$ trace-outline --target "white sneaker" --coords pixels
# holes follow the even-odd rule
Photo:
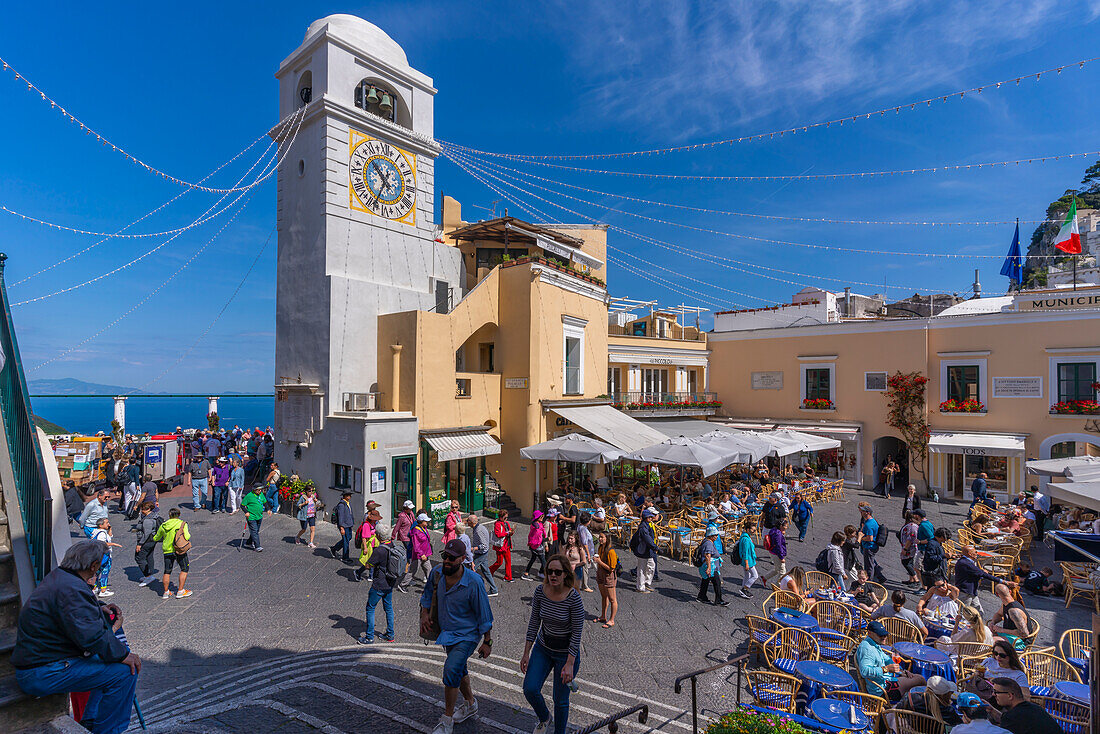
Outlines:
[[[550,731],[550,727],[552,723],[552,719],[548,719],[548,720],[544,722],[540,722],[533,730],[532,734],[546,734]]]
[[[144,587],[148,585],[153,579],[154,581],[154,576],[148,576],[142,578],[139,584],[140,587]]]
[[[110,597],[116,593],[106,588],[102,588],[98,593],[98,597],[103,598]]]
[[[478,709],[478,703],[475,698],[472,704],[463,699],[456,708],[453,718],[454,723],[464,722],[467,719],[477,715]]]
[[[454,718],[452,717],[448,717],[443,715],[432,732],[432,734],[453,734]]]
[[[172,597],[172,593],[169,591],[165,591],[162,595],[162,599],[168,599]]]

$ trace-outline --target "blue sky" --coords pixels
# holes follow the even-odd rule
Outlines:
[[[315,3],[189,3],[166,15],[155,6],[129,4],[108,10],[84,3],[8,6],[0,32],[0,56],[93,127],[153,166],[195,181],[231,157],[276,121],[276,69],[314,19],[337,11],[360,15],[386,30],[436,84],[436,137],[491,152],[568,154],[657,148],[746,135],[887,107],[1077,61],[1095,55],[1100,2],[862,2],[791,2],[774,3]],[[560,189],[583,203],[530,187],[503,190],[566,222],[593,219],[693,251],[694,259],[612,230],[609,244],[674,272],[658,270],[613,251],[612,256],[665,281],[653,283],[611,262],[607,276],[612,294],[725,309],[785,301],[806,284],[900,297],[925,289],[964,292],[978,267],[986,294],[1005,291],[999,260],[1010,242],[1013,226],[919,227],[775,221],[675,210],[623,200],[615,194],[711,209],[814,218],[931,221],[1039,219],[1049,201],[1077,183],[1091,157],[1028,166],[840,181],[684,182],[614,177],[498,161],[523,172],[605,193]],[[275,242],[270,243],[240,293],[206,336],[181,360],[224,307],[274,225],[274,179],[263,185],[231,224],[169,284],[115,324],[209,241],[231,212],[185,234],[139,263],[86,287],[14,308],[24,363],[30,377],[67,377],[171,391],[268,390],[273,382]],[[1100,61],[1089,65],[909,111],[784,137],[683,153],[562,164],[622,171],[711,175],[780,175],[902,169],[1100,150]],[[86,137],[7,74],[0,78],[0,204],[38,217],[90,230],[116,230],[181,192]],[[9,255],[6,280],[13,303],[61,290],[119,268],[166,239],[112,240],[20,284],[16,282],[93,244],[96,238],[55,232],[0,213],[0,248]],[[525,213],[448,161],[440,162],[436,186],[463,201],[466,218]],[[217,200],[217,195],[191,192],[133,229],[154,232],[185,225]],[[765,243],[730,234],[882,252],[866,255]],[[215,180],[228,187],[248,166],[233,164]],[[898,252],[963,253],[964,259],[914,258]],[[720,232],[714,234],[638,219],[632,213]],[[576,211],[573,215],[531,197],[531,192]]]

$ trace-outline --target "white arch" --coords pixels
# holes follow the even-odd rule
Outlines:
[[[1056,444],[1069,441],[1081,442],[1091,444],[1100,448],[1100,435],[1081,433],[1065,433],[1050,436],[1043,440],[1040,445],[1039,452],[1041,459],[1047,459],[1051,458],[1051,448]]]

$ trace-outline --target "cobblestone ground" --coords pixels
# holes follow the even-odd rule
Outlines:
[[[337,535],[327,523],[318,528],[316,550],[292,544],[298,523],[288,516],[265,516],[262,530],[263,554],[239,549],[244,524],[241,517],[192,511],[180,490],[162,499],[163,512],[179,503],[193,535],[189,599],[162,599],[160,580],[142,589],[133,556],[134,537],[126,522],[115,516],[117,548],[111,582],[133,648],[144,660],[138,696],[150,732],[266,732],[430,732],[441,713],[442,649],[424,646],[417,635],[418,593],[395,594],[396,642],[361,646],[354,641],[363,628],[368,584],[352,581],[352,569],[331,558],[327,548]],[[756,611],[766,594],[758,588],[752,601],[733,596],[732,574],[725,572],[728,609],[695,602],[699,581],[694,567],[662,558],[656,594],[636,594],[627,583],[620,586],[618,624],[608,631],[593,623],[585,628],[578,693],[573,694],[571,724],[579,727],[640,702],[650,704],[650,721],[624,724],[622,731],[691,732],[690,693],[674,694],[673,681],[679,675],[745,651],[744,615]],[[495,619],[493,657],[470,665],[481,717],[456,725],[456,732],[526,732],[536,723],[522,695],[518,661],[521,655],[533,583],[517,579],[492,600]],[[888,501],[859,490],[848,494],[848,500],[819,506],[805,544],[791,539],[789,561],[809,568],[833,530],[858,520],[855,502],[867,498],[892,531],[899,525],[900,499]],[[1065,628],[1086,626],[1089,611],[1081,604],[1066,610],[1060,599],[1027,599],[1043,629],[1039,642],[1053,645]],[[699,703],[703,719],[731,708],[737,695],[734,677],[715,672],[699,679]],[[968,504],[926,504],[935,525],[957,528]],[[895,537],[879,556],[891,581],[903,579]],[[1037,567],[1051,562],[1051,549],[1037,545],[1034,554]],[[596,593],[583,595],[592,619],[599,614],[599,597]],[[996,608],[993,596],[985,593],[986,612]],[[385,626],[381,606],[376,621]],[[164,569],[158,550],[157,571]]]

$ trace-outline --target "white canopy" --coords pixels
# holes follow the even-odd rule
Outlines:
[[[803,446],[802,451],[812,452],[823,450],[835,449],[841,447],[841,441],[835,439],[789,429],[778,429],[775,433],[795,441],[800,442]]]
[[[724,427],[720,424],[701,419],[681,419],[648,418],[640,419],[642,423],[662,433],[667,437],[680,437],[695,438],[712,432],[716,429],[720,429],[730,433],[738,433],[738,431]]]
[[[520,454],[525,458],[535,460],[552,460],[594,464],[613,462],[622,456],[623,452],[610,444],[581,434],[573,433],[520,449]]]
[[[1024,456],[1026,436],[1015,434],[988,434],[933,431],[930,437],[928,448],[931,453],[960,454],[969,453],[992,456]]]
[[[501,444],[487,432],[489,428],[483,427],[449,429],[441,431],[425,431],[421,432],[422,437],[437,451],[437,458],[440,462],[498,454],[501,453]]]
[[[757,461],[773,452],[772,445],[759,436],[746,432],[723,430],[714,430],[699,436],[700,440],[714,444],[732,452],[738,452],[741,456],[737,463],[749,463]]]
[[[716,444],[694,439],[679,437],[672,438],[631,453],[626,454],[621,458],[647,463],[654,463],[670,465],[699,467],[705,476],[710,476],[729,465],[740,461],[738,456]]]
[[[1027,472],[1041,476],[1067,476],[1067,470],[1076,470],[1093,467],[1100,472],[1100,457],[1081,456],[1083,457],[1066,457],[1054,459],[1033,460],[1026,462]]]
[[[1077,482],[1060,482],[1048,484],[1049,497],[1054,500],[1092,510],[1100,511],[1100,480]]]
[[[624,451],[635,451],[662,441],[666,436],[654,429],[608,405],[591,405],[570,407],[551,407],[552,412],[574,423],[598,438]]]
[[[799,453],[838,448],[841,444],[840,440],[805,433],[788,429],[778,429],[773,431],[763,432],[746,432],[747,435],[765,442],[769,445],[776,456],[781,457]]]

